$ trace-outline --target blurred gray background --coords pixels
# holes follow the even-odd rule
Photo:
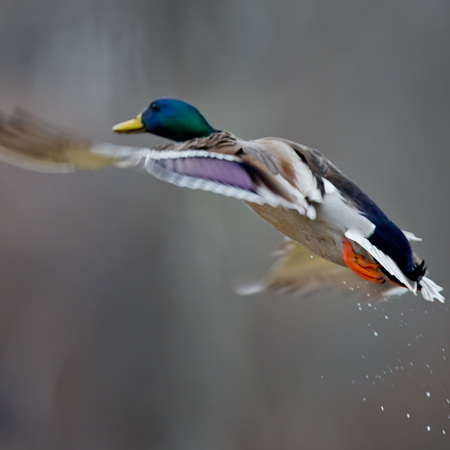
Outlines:
[[[232,290],[233,280],[246,275],[260,276],[272,263],[271,253],[282,237],[240,202],[203,192],[179,189],[138,172],[114,170],[61,176],[28,172],[0,164],[0,449],[288,450],[293,449],[450,449],[450,368],[445,356],[450,339],[448,308],[409,294],[383,303],[369,304],[327,293],[304,299],[279,293],[240,298]],[[432,279],[448,288],[448,177],[450,134],[450,2],[443,0],[358,1],[354,0],[257,1],[97,0],[0,0],[0,110],[9,111],[18,104],[54,123],[84,135],[122,144],[151,145],[162,140],[151,136],[116,136],[110,126],[134,116],[156,96],[176,96],[196,105],[216,128],[229,130],[243,138],[281,136],[320,149],[375,200],[398,225],[424,238],[414,249],[427,260]]]

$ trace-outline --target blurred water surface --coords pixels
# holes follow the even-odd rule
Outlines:
[[[116,170],[60,176],[28,172],[0,164],[0,449],[9,449],[305,449],[447,449],[450,445],[450,374],[446,353],[450,339],[448,308],[410,295],[373,305],[327,293],[306,299],[272,294],[240,299],[233,292],[230,280],[243,274],[261,274],[271,263],[270,253],[281,237],[240,202],[202,192],[182,190],[137,172]],[[447,175],[450,135],[450,50],[449,3],[442,0],[378,2],[316,0],[247,2],[79,0],[2,0],[0,4],[0,109],[7,111],[18,104],[48,120],[84,135],[124,144],[150,145],[160,141],[156,136],[114,136],[110,126],[137,114],[151,99],[163,95],[179,97],[196,105],[216,128],[229,130],[245,139],[277,135],[320,149],[371,196],[399,226],[425,238],[415,247],[426,259],[435,281],[446,286],[449,212]]]

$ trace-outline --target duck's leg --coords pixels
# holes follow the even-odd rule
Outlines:
[[[347,266],[358,275],[363,278],[370,281],[377,283],[383,283],[385,279],[384,275],[380,268],[379,264],[370,261],[365,258],[361,255],[355,253],[352,246],[350,242],[347,238],[344,238],[343,245],[343,254],[344,260]]]

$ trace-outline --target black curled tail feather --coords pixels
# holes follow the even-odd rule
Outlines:
[[[406,275],[410,280],[418,282],[422,279],[425,274],[426,274],[427,268],[425,264],[425,259],[424,261],[423,259],[421,263],[415,263],[412,271],[406,273]]]

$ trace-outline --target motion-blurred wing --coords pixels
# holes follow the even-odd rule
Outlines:
[[[291,188],[277,175],[273,174],[266,166],[250,163],[231,153],[238,151],[236,140],[231,134],[224,132],[217,133],[206,139],[194,139],[185,143],[170,143],[151,149],[122,146],[96,141],[77,138],[20,109],[15,109],[11,117],[0,115],[0,158],[7,162],[30,170],[59,173],[65,173],[77,170],[97,170],[112,166],[124,168],[143,166],[149,173],[162,180],[184,187],[206,190],[258,204],[267,204],[275,207],[280,206],[305,212],[305,205],[299,203]]]
[[[76,170],[97,170],[107,167],[135,163],[142,153],[141,149],[121,146],[80,139],[49,124],[21,109],[16,108],[10,117],[0,114],[0,158],[6,162],[26,169],[45,172],[64,173],[72,172]]]
[[[280,256],[278,261],[260,281],[246,284],[242,284],[237,287],[237,292],[242,295],[247,295],[269,290],[293,292],[301,296],[307,296],[325,290],[335,290],[346,295],[356,295],[368,299],[377,299],[395,295],[401,295],[409,291],[404,288],[398,287],[388,282],[381,284],[371,283],[361,278],[349,269],[325,260],[315,255],[312,255],[310,251],[301,245],[291,240],[286,240],[276,254]]]

